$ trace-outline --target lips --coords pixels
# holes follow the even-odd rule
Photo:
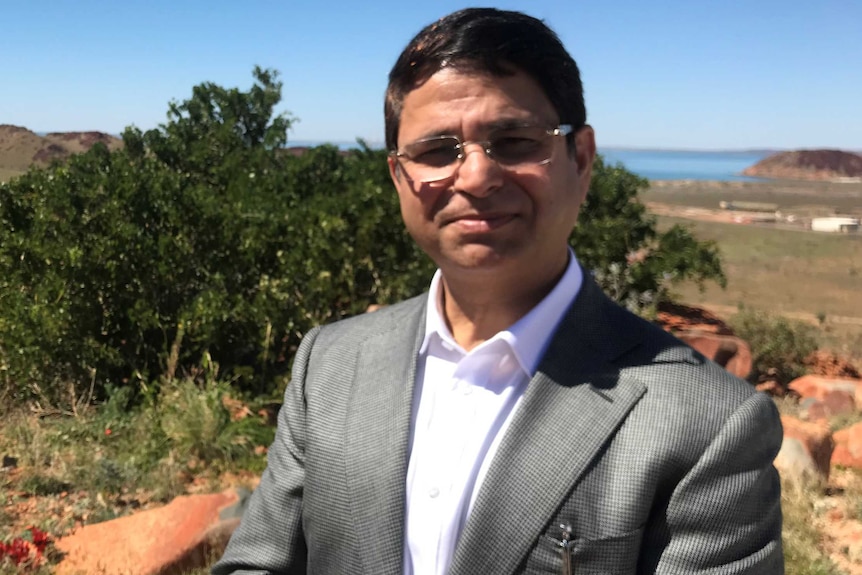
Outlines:
[[[481,233],[495,230],[503,226],[512,221],[516,217],[512,214],[506,213],[468,213],[445,219],[445,225],[454,227],[466,233]]]

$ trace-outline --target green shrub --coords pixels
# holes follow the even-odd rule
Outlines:
[[[23,476],[19,484],[20,489],[26,493],[37,496],[54,495],[69,490],[71,486],[70,484],[61,480],[50,474],[31,470],[31,471]]]
[[[422,292],[430,276],[430,264],[400,226],[398,202],[388,180],[385,152],[363,148],[348,157],[325,145],[298,158],[281,152],[291,118],[273,113],[281,88],[272,72],[256,70],[256,84],[247,92],[206,84],[196,87],[190,100],[170,105],[167,123],[145,133],[131,127],[123,133],[124,149],[112,152],[98,146],[62,165],[32,171],[0,187],[0,393],[18,402],[34,398],[53,404],[68,403],[70,383],[80,398],[93,386],[96,400],[107,398],[109,386],[132,388],[138,401],[145,385],[189,373],[208,353],[237,388],[258,394],[277,391],[299,339],[311,326],[364,311],[370,303],[386,304]]]
[[[767,377],[775,379],[784,384],[804,374],[806,369],[804,363],[805,358],[817,349],[818,345],[817,331],[815,327],[804,323],[769,314],[761,311],[744,309],[730,319],[730,324],[735,333],[749,344],[752,350],[753,368],[750,377],[754,382]]]

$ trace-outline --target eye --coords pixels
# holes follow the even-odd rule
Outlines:
[[[405,146],[404,153],[410,160],[416,163],[428,166],[437,167],[448,166],[457,160],[460,152],[458,146],[458,140],[454,138],[433,138],[435,139],[423,140]]]
[[[537,154],[541,154],[544,146],[544,140],[540,137],[521,133],[523,134],[514,134],[496,137],[491,143],[491,148],[493,156],[501,161],[521,161],[530,159]]]

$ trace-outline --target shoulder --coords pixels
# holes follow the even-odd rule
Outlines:
[[[677,438],[686,437],[691,446],[705,448],[730,421],[740,417],[772,436],[781,429],[776,409],[770,397],[757,393],[752,384],[733,375],[683,342],[653,323],[622,310],[628,316],[626,331],[640,342],[615,361],[622,379],[636,381],[646,389],[644,395],[636,410],[636,419],[642,423],[647,420],[657,437],[667,434]]]
[[[589,352],[581,355],[581,360],[592,365],[584,368],[589,371],[598,370],[608,381],[617,381],[619,385],[633,385],[643,389],[643,396],[635,411],[639,413],[649,412],[648,418],[663,428],[681,426],[703,431],[705,438],[720,429],[731,414],[757,394],[751,383],[736,377],[657,325],[630,312],[607,297],[595,283],[587,281],[568,315],[568,319],[558,334],[565,345],[564,350],[577,346],[576,341],[582,337]],[[570,362],[565,353],[556,353],[563,364]],[[569,368],[580,367],[568,363]]]
[[[628,328],[638,335],[641,345],[633,350],[630,358],[620,358],[627,366],[627,372],[642,381],[650,392],[662,397],[669,396],[677,397],[684,401],[706,402],[714,406],[726,405],[732,409],[756,393],[754,387],[748,382],[733,375],[702,354],[660,327],[639,317],[632,317]]]
[[[570,323],[584,323],[588,328],[574,328],[575,333],[585,334],[590,348],[600,357],[604,357],[624,377],[636,379],[646,387],[647,393],[662,396],[672,396],[686,399],[737,405],[755,393],[753,386],[746,381],[736,377],[658,325],[627,310],[603,294],[596,284],[585,284],[584,299],[580,313],[570,314]]]
[[[383,307],[375,311],[362,314],[317,327],[306,334],[296,357],[327,351],[343,352],[349,349],[357,350],[365,343],[380,338],[384,341],[393,340],[403,341],[406,337],[413,337],[424,324],[427,293],[392,305]]]

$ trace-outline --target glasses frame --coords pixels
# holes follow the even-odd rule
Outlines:
[[[453,162],[445,167],[452,166],[452,172],[444,176],[421,179],[414,179],[409,176],[406,169],[402,166],[401,171],[409,180],[424,184],[444,181],[454,176],[466,158],[465,148],[469,145],[474,144],[480,145],[487,158],[495,162],[500,167],[505,169],[511,167],[501,163],[494,155],[491,146],[493,140],[478,140],[462,141],[458,135],[441,135],[428,138],[424,138],[411,143],[410,145],[438,140],[445,140],[452,139],[458,143],[453,147],[458,150],[458,154]],[[550,137],[567,136],[575,132],[574,127],[570,124],[561,124],[556,127],[544,130],[545,134]],[[413,158],[403,150],[390,150],[389,155],[400,163],[402,157],[412,162]],[[539,166],[549,164],[553,156],[553,151],[548,158],[537,162],[525,162],[524,165],[532,165]],[[535,126],[519,126],[519,128],[530,128]]]

